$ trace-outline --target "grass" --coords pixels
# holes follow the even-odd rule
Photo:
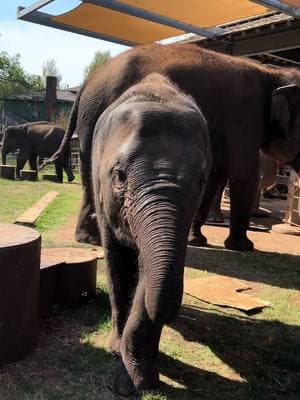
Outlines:
[[[43,242],[45,246],[54,245],[53,232],[67,221],[67,219],[78,212],[81,196],[81,187],[79,184],[79,179],[77,174],[75,183],[69,184],[61,184],[44,181],[33,182],[25,181],[18,181],[14,182],[0,178],[0,222],[11,223],[22,213],[30,207],[44,195],[51,191],[58,191],[58,195],[43,212],[36,222],[35,227],[39,232],[43,234]]]
[[[189,277],[206,276],[213,274],[225,275],[249,281],[256,295],[271,302],[272,306],[257,314],[246,314],[237,310],[215,306],[185,295],[180,313],[174,322],[163,329],[158,366],[162,383],[158,391],[146,393],[142,396],[143,400],[293,400],[300,398],[300,304],[289,302],[293,295],[299,294],[300,280],[300,256],[260,251],[248,253],[235,253],[216,246],[212,248],[200,249],[188,248],[185,276]],[[110,312],[105,274],[105,264],[103,260],[98,266],[97,295],[95,299],[73,309],[54,307],[40,318],[40,339],[38,348],[22,361],[0,369],[0,400],[112,400],[117,398],[110,388],[116,362],[108,351],[107,345],[110,327]],[[38,221],[37,227],[48,244],[63,245],[56,237],[56,233],[78,209],[81,193],[79,185],[59,184],[40,182],[13,182],[0,180],[0,221],[10,222],[46,192],[56,189],[61,193]]]

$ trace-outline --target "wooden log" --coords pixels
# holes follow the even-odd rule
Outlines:
[[[16,168],[14,166],[4,165],[0,165],[0,177],[6,179],[14,180],[15,178],[15,174]]]
[[[40,215],[43,211],[49,204],[58,194],[57,190],[52,192],[49,192],[45,195],[37,202],[33,204],[33,206],[28,209],[15,220],[14,223],[17,224],[29,226],[34,226],[35,222]]]
[[[21,170],[20,172],[20,176],[22,180],[25,180],[34,181],[38,180],[38,172],[34,170]]]
[[[58,273],[58,269],[64,264],[64,262],[60,262],[48,260],[42,253],[41,259],[40,276],[40,289],[39,302],[39,306],[41,310],[45,310],[53,305],[58,303],[57,290]]]
[[[39,232],[26,227],[9,224],[0,223],[0,335],[0,366],[20,360],[32,350],[36,346],[38,339],[38,313],[39,291],[41,239]]]
[[[63,262],[65,263],[58,268],[57,285],[57,303],[64,305],[74,305],[80,303],[83,299],[93,297],[96,293],[96,286],[97,264],[96,255],[89,250],[76,248],[51,248],[51,249],[42,249],[42,259],[48,262]]]
[[[61,182],[58,180],[58,176],[55,174],[44,174],[42,177],[43,180],[59,183]]]

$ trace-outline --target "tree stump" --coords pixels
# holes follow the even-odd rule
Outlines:
[[[75,248],[51,248],[51,249],[42,249],[42,264],[59,263],[65,263],[57,268],[57,275],[56,302],[63,305],[74,305],[79,303],[82,299],[94,297],[96,293],[97,258],[90,250]]]
[[[0,223],[0,331],[0,366],[19,360],[29,353],[36,346],[38,339],[38,313],[39,291],[40,265],[41,239],[40,234],[36,231],[30,228],[12,224],[6,224]]]
[[[55,174],[44,174],[42,178],[44,180],[53,182],[60,183],[60,182],[57,175]]]
[[[0,174],[1,178],[9,179],[14,180],[15,178],[15,170],[16,170],[14,166],[2,165],[0,165]]]
[[[20,174],[21,179],[25,180],[34,181],[38,180],[38,172],[34,170],[22,170],[21,169]]]
[[[42,255],[41,261],[40,274],[40,287],[39,306],[41,310],[45,310],[53,305],[58,303],[57,291],[57,287],[58,277],[59,268],[63,266],[64,262],[55,261],[47,260],[47,257]]]

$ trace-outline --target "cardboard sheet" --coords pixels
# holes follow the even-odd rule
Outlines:
[[[270,303],[259,299],[260,298],[251,297],[247,292],[251,287],[238,279],[226,277],[226,276],[213,275],[208,277],[202,278],[186,279],[184,282],[184,292],[201,300],[215,305],[236,308],[245,311],[251,311],[257,309],[263,308],[270,305]]]

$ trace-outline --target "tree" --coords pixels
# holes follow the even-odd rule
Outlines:
[[[11,56],[6,52],[0,52],[0,99],[2,99],[12,95],[22,94],[26,92],[40,91],[43,89],[43,85],[42,78],[38,75],[29,74],[25,72],[21,65],[20,60],[20,54],[18,54]]]
[[[89,65],[85,67],[84,72],[84,80],[86,80],[93,72],[97,67],[104,64],[111,58],[111,54],[109,50],[105,51],[99,51],[95,52],[94,56],[92,60]]]
[[[43,63],[42,72],[43,77],[44,81],[44,84],[46,84],[46,77],[49,76],[55,76],[57,79],[58,85],[58,87],[62,79],[62,74],[61,76],[60,72],[57,67],[55,59],[52,58]]]

